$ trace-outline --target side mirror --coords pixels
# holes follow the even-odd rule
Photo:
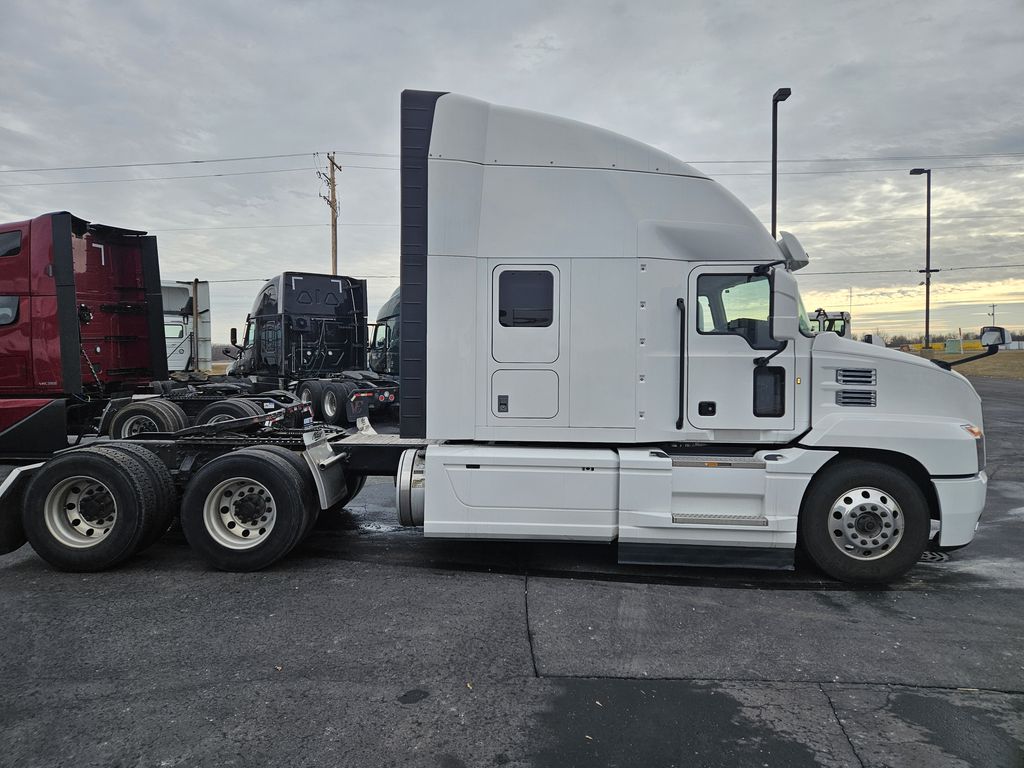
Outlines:
[[[980,334],[980,341],[982,346],[987,347],[1008,345],[1011,341],[1010,333],[1003,327],[988,326],[981,328]]]
[[[769,279],[772,293],[772,306],[770,320],[770,333],[772,338],[781,341],[796,339],[799,334],[799,316],[798,289],[796,279],[788,270],[780,269],[774,269]]]
[[[230,330],[230,342],[232,346],[237,347],[237,328],[233,327]]]

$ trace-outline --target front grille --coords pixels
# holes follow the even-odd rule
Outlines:
[[[837,383],[847,385],[862,385],[875,386],[877,379],[875,369],[852,368],[841,368],[836,370],[836,379]]]
[[[836,392],[836,404],[842,406],[873,407],[877,406],[877,398],[875,390],[840,390]]]

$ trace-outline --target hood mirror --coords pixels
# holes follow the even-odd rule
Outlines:
[[[982,327],[979,335],[980,339],[981,345],[985,347],[1008,345],[1011,341],[1009,332],[1003,327],[988,326]]]
[[[994,355],[999,351],[999,347],[1009,344],[1011,340],[1011,335],[1004,327],[988,326],[980,328],[980,342],[986,351],[976,355],[950,362],[931,360],[938,365],[948,370],[956,366]]]

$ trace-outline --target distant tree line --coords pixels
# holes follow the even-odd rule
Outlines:
[[[923,334],[914,335],[902,334],[891,334],[878,330],[870,332],[874,337],[883,339],[887,346],[896,347],[907,346],[915,344],[923,344]],[[960,338],[955,334],[951,333],[932,333],[930,339],[933,344],[942,343]],[[1014,341],[1024,341],[1024,328],[1019,329],[1011,329],[1011,336]],[[979,335],[975,332],[967,332],[962,336],[965,341],[978,339]],[[859,341],[864,334],[853,334],[852,338]]]

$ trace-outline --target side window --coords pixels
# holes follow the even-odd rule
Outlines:
[[[21,243],[22,235],[21,231],[14,231],[0,233],[0,258],[18,255],[21,251]]]
[[[165,338],[168,339],[179,339],[184,337],[184,327],[180,324],[164,324]]]
[[[16,322],[18,317],[19,300],[19,296],[0,296],[0,326],[5,326],[10,325]]]
[[[554,285],[552,273],[546,270],[504,270],[499,277],[499,324],[504,327],[529,327],[538,328],[551,326],[553,318]]]
[[[251,322],[247,325],[245,338],[243,344],[243,348],[250,349],[253,347],[255,339],[255,322]]]
[[[697,289],[699,306],[697,324],[698,332],[705,334],[730,335],[742,336],[753,349],[775,349],[779,344],[770,337],[771,288],[767,276],[748,274],[714,275],[707,274],[698,277]]]

